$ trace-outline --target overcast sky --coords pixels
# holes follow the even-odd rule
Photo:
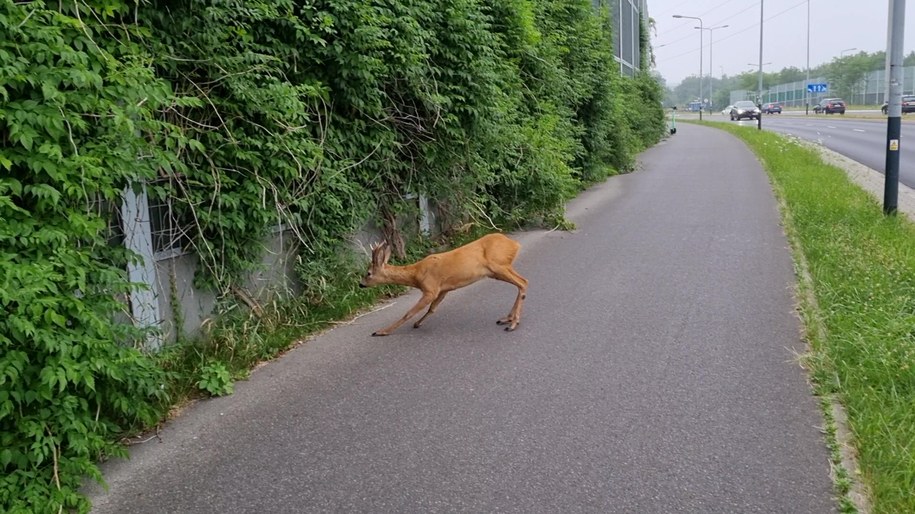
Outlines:
[[[700,38],[697,21],[692,19],[674,19],[675,14],[700,17],[705,28],[729,25],[724,28],[703,31],[703,75],[709,75],[709,38],[713,40],[711,73],[715,76],[733,75],[749,70],[758,70],[759,48],[760,1],[750,0],[648,0],[648,15],[656,21],[656,34],[652,34],[652,44],[655,50],[657,70],[672,88],[688,75],[698,75]],[[840,56],[862,51],[871,52],[886,50],[889,0],[810,0],[810,64],[811,68]],[[807,65],[807,0],[764,0],[763,62],[765,71],[776,71],[791,65],[803,70]],[[910,1],[906,11],[905,54],[915,49],[915,6]]]

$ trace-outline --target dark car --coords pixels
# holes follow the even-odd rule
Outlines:
[[[901,97],[902,105],[902,112],[903,114],[915,112],[915,95],[905,95]],[[885,101],[881,108],[882,114],[888,114],[888,105]]]
[[[846,110],[846,105],[843,99],[837,98],[828,98],[822,100],[818,105],[813,108],[815,113],[833,114],[838,113],[844,115]]]
[[[762,108],[762,112],[766,114],[772,114],[776,113],[781,114],[782,112],[782,106],[778,103],[765,103]]]
[[[745,101],[737,101],[730,111],[730,118],[732,121],[736,120],[738,121],[745,118],[748,119],[759,119],[761,114],[759,108],[751,101]]]

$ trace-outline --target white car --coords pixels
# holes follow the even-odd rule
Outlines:
[[[729,115],[731,110],[735,107],[732,105],[728,105],[726,108],[721,111],[721,114],[724,115]]]

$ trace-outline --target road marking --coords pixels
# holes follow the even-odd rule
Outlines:
[[[865,133],[866,131],[862,129],[859,129],[855,128],[857,129],[853,129],[853,131],[858,132]]]
[[[827,128],[834,129],[838,128],[835,126],[833,126],[827,125]]]

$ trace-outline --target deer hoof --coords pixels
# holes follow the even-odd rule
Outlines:
[[[375,337],[387,336],[389,334],[378,331],[379,332],[376,332],[372,333],[372,336]]]
[[[507,325],[513,322],[511,317],[507,317],[496,321],[497,325]]]

